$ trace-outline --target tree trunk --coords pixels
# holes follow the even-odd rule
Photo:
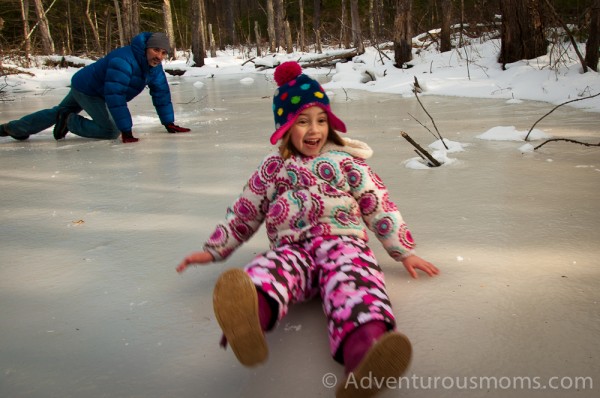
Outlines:
[[[69,54],[73,54],[74,50],[74,49],[73,26],[71,8],[70,3],[71,5],[71,0],[68,0],[67,3],[66,17],[67,25],[66,33],[67,37],[67,51]]]
[[[119,35],[119,43],[120,47],[121,47],[125,46],[125,32],[123,26],[123,21],[120,8],[118,1],[119,0],[114,0],[114,4]]]
[[[261,49],[261,37],[260,37],[258,21],[254,21],[254,30],[256,41],[256,49],[257,47],[256,55],[257,57],[261,57],[262,56]]]
[[[451,40],[451,32],[452,10],[452,0],[442,0],[441,2],[442,20],[441,24],[440,43],[440,51],[443,52],[449,51],[452,49]]]
[[[191,0],[190,6],[191,22],[191,28],[192,50],[194,67],[200,67],[204,66],[205,49],[202,37],[203,27],[203,23],[201,4],[201,0]]]
[[[274,9],[273,2],[275,0],[267,0],[267,8],[268,30],[269,52],[274,53],[276,50],[276,42],[275,19]]]
[[[90,10],[90,6],[91,0],[87,0],[86,14],[85,15],[88,23],[92,32],[93,39],[94,43],[94,50],[98,52],[102,52],[102,47],[101,47],[99,34],[95,24],[94,23],[91,17]]]
[[[48,20],[45,12],[43,7],[42,0],[34,0],[34,4],[37,18],[39,25],[39,29],[42,45],[42,50],[44,55],[49,55],[55,53],[55,48],[54,43],[51,36]]]
[[[21,13],[23,24],[24,42],[25,60],[26,58],[25,66],[29,68],[29,60],[31,53],[31,42],[29,32],[30,31],[28,18],[29,12],[29,0],[21,0]]]
[[[170,0],[163,0],[163,4],[162,7],[163,11],[164,25],[171,49],[169,53],[169,57],[174,58],[176,54],[175,37],[173,22],[172,10]]]
[[[365,50],[363,42],[362,37],[361,23],[359,10],[358,5],[358,0],[351,0],[351,15],[352,33],[352,37],[353,45],[357,50],[359,54],[363,54]]]
[[[284,46],[285,38],[285,28],[284,23],[285,19],[285,11],[284,7],[283,0],[274,0],[275,22],[275,36],[276,40],[275,47],[278,48]]]
[[[540,0],[502,0],[501,5],[503,18],[502,19],[501,49],[499,62],[503,64],[503,69],[505,69],[506,64],[525,59],[531,59],[547,54],[547,42],[544,35],[544,29],[541,17],[541,9]]]
[[[341,28],[340,47],[343,45],[345,49],[350,48],[348,33],[348,26],[347,19],[348,21],[347,12],[347,0],[341,0]]]
[[[130,44],[133,36],[132,33],[132,0],[122,0],[121,14],[122,16],[122,22],[124,41],[124,45]]]
[[[412,60],[412,8],[413,0],[396,0],[396,14],[394,22],[394,44],[395,66],[398,68],[402,68],[408,62]]]
[[[104,16],[106,23],[105,22],[104,44],[104,53],[106,54],[111,51],[112,43],[112,21],[110,9],[110,6],[107,6],[105,10]]]
[[[140,0],[132,0],[131,7],[131,21],[132,25],[131,30],[131,36],[130,40],[135,36],[141,32],[140,25]]]
[[[305,44],[304,23],[304,11],[303,0],[299,0],[299,15],[300,21],[299,44],[300,50],[301,52],[305,52],[306,48],[305,49]]]
[[[214,58],[217,56],[216,49],[216,44],[213,32],[212,25],[213,24],[208,24],[209,30],[208,28],[208,32],[210,43],[210,53],[212,58]]]
[[[599,53],[600,43],[600,0],[594,0],[589,10],[590,16],[590,23],[589,34],[586,46],[586,51],[585,62],[588,67],[597,72],[598,72]]]
[[[321,21],[321,0],[314,0],[313,26],[314,31],[315,35],[315,45],[317,53],[322,53],[321,39],[320,35]]]
[[[234,0],[225,0],[225,13],[226,35],[226,39],[225,44],[238,45],[235,31],[234,8]]]
[[[378,41],[377,37],[377,33],[375,27],[376,13],[375,11],[374,0],[369,0],[369,18],[368,16],[369,24],[369,32],[371,40],[371,44],[375,46],[376,46]]]
[[[284,23],[284,29],[286,41],[286,52],[289,54],[293,52],[293,43],[290,25],[288,20],[287,22],[287,19]]]

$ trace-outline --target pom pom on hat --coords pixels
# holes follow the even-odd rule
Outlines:
[[[296,61],[289,61],[281,64],[277,67],[274,73],[274,78],[278,85],[273,98],[273,108],[276,130],[272,135],[270,139],[271,144],[275,145],[279,139],[281,139],[290,128],[303,110],[313,106],[319,106],[327,113],[330,125],[335,130],[339,132],[346,132],[346,126],[331,110],[329,103],[329,99],[322,87],[317,81],[302,73],[302,68]]]
[[[293,61],[289,61],[281,64],[277,67],[274,74],[274,78],[278,86],[281,86],[291,81],[297,77],[302,73],[302,68],[297,62]]]

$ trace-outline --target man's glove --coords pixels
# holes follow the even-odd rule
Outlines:
[[[182,133],[191,131],[191,129],[178,126],[173,123],[168,123],[170,124],[166,124],[165,127],[167,129],[168,133]]]
[[[132,143],[137,142],[140,140],[138,138],[134,137],[132,132],[122,132],[121,134],[122,142],[125,143]]]

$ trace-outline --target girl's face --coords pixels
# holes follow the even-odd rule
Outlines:
[[[296,150],[303,155],[309,157],[318,155],[320,151],[327,141],[329,129],[328,116],[326,112],[319,106],[312,106],[302,111],[289,131],[291,141]]]

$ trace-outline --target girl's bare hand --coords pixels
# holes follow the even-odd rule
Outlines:
[[[406,257],[402,262],[405,267],[412,278],[418,279],[417,269],[422,271],[431,276],[439,275],[440,270],[431,263],[415,255],[411,255],[413,256]]]
[[[214,258],[211,253],[205,251],[201,252],[194,252],[184,258],[182,262],[176,267],[176,272],[181,273],[187,269],[191,265],[201,264],[205,264],[213,262]]]

